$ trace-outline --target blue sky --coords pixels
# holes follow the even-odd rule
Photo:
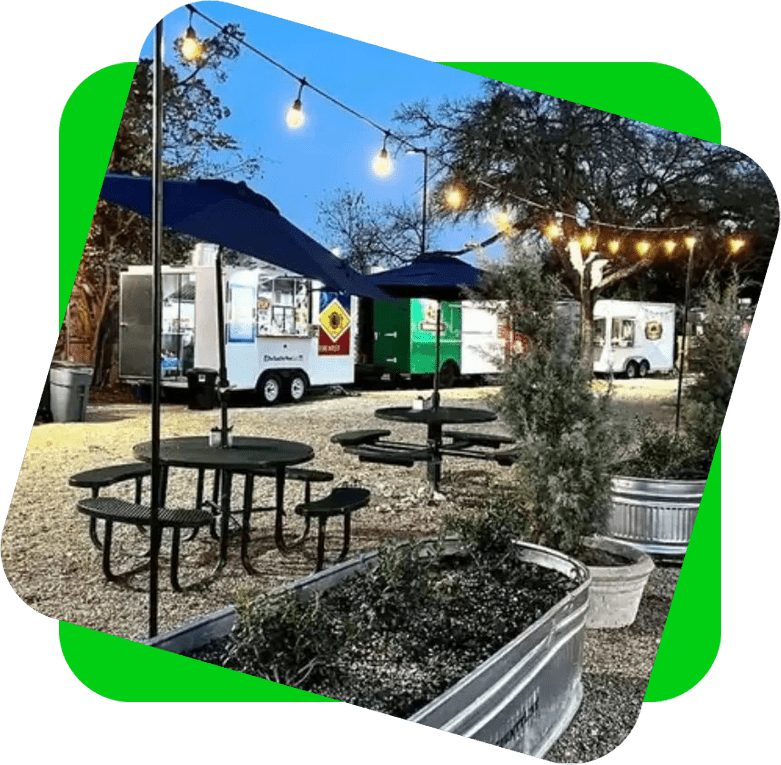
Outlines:
[[[391,177],[377,178],[369,164],[382,145],[383,133],[306,87],[302,96],[305,124],[294,131],[285,124],[285,114],[298,92],[298,81],[244,46],[238,59],[224,64],[229,76],[225,83],[211,83],[213,90],[232,114],[221,127],[239,140],[245,150],[262,154],[262,175],[249,182],[254,189],[270,198],[287,218],[330,248],[336,244],[327,240],[317,222],[320,202],[342,188],[363,191],[369,201],[422,204],[423,157],[418,154],[397,153]],[[246,32],[245,41],[292,72],[383,128],[399,132],[391,117],[400,104],[426,100],[433,105],[443,100],[479,95],[483,77],[225,3],[209,2],[195,4],[207,17],[223,25],[235,22]],[[446,227],[426,249],[461,249],[466,242],[484,239],[495,231],[488,223]],[[164,18],[165,58],[171,57],[172,41],[188,27],[189,13],[183,6]],[[192,25],[201,38],[215,34],[215,28],[195,13]],[[151,33],[141,49],[141,56],[152,56]],[[430,160],[430,178],[435,166]],[[493,247],[500,254],[501,244]]]

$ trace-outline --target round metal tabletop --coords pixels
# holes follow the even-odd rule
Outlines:
[[[427,409],[414,409],[407,407],[392,407],[382,408],[375,411],[375,416],[381,419],[432,425],[447,425],[468,424],[495,421],[498,415],[491,410],[472,408],[446,406]]]
[[[231,447],[210,446],[208,436],[191,436],[165,439],[160,441],[160,463],[165,466],[216,469],[236,471],[266,466],[271,467],[297,465],[308,461],[314,458],[314,449],[305,443],[268,438],[235,436]],[[136,458],[150,463],[152,457],[152,441],[135,445],[133,451]]]

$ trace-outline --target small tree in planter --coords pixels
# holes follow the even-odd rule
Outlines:
[[[518,455],[511,484],[524,539],[576,555],[584,555],[583,539],[603,530],[609,503],[609,468],[614,458],[618,429],[612,422],[609,411],[609,392],[599,397],[591,391],[592,372],[564,353],[565,321],[556,307],[561,288],[557,279],[543,274],[541,268],[521,253],[514,253],[507,264],[492,275],[493,287],[505,301],[507,317],[513,330],[526,337],[525,352],[513,358],[504,379],[498,403],[504,419],[516,438]]]
[[[712,278],[707,282],[701,296],[704,318],[692,355],[692,367],[698,376],[685,390],[684,432],[677,434],[648,420],[637,423],[635,453],[615,465],[611,484],[612,500],[607,529],[611,537],[631,541],[648,552],[682,556],[687,548],[745,344],[744,329],[747,317],[739,299],[742,284],[734,275],[726,284],[720,285]]]
[[[746,328],[748,324],[747,307],[742,304],[739,297],[744,285],[734,273],[729,281],[721,286],[713,277],[707,281],[700,298],[703,309],[702,332],[697,338],[691,354],[691,366],[696,375],[695,379],[685,390],[686,398],[685,423],[688,434],[704,450],[714,453],[735,382],[746,341]]]

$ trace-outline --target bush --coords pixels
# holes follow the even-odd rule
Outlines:
[[[702,334],[697,337],[691,353],[691,368],[697,375],[693,383],[685,389],[686,405],[684,419],[688,433],[700,447],[712,455],[715,450],[737,375],[745,344],[743,329],[747,321],[746,308],[738,301],[743,284],[735,274],[726,284],[721,285],[713,278],[709,279],[699,298],[703,308]]]
[[[636,431],[638,435],[638,442],[633,456],[616,464],[613,472],[617,474],[641,478],[695,480],[707,478],[713,454],[702,448],[697,439],[687,434],[677,434],[656,424],[649,418],[642,419],[636,418]]]
[[[560,319],[556,311],[556,301],[560,290],[555,279],[543,276],[538,266],[519,256],[503,269],[497,282],[512,292],[512,300],[508,302],[513,327],[523,327],[528,343],[526,352],[515,358],[505,376],[498,404],[503,416],[517,440],[518,459],[514,468],[512,493],[523,538],[570,554],[579,552],[583,537],[603,531],[609,505],[610,469],[619,435],[608,410],[610,389],[602,397],[593,394],[591,370],[560,354]]]

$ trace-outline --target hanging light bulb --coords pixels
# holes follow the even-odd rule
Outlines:
[[[459,209],[464,206],[466,198],[464,188],[455,182],[447,187],[444,192],[444,200],[447,206],[453,209]]]
[[[596,237],[589,233],[583,235],[580,241],[582,251],[587,252],[591,250],[596,244]]]
[[[509,215],[506,211],[501,210],[493,213],[490,218],[490,221],[498,231],[506,235],[512,232],[514,228]]]
[[[381,150],[374,158],[372,162],[372,168],[375,174],[381,177],[386,177],[390,175],[392,171],[392,164],[386,147],[387,139],[389,134],[386,132]]]
[[[608,244],[608,248],[611,254],[616,255],[619,249],[620,245],[620,241],[617,239],[612,239]]]
[[[697,240],[693,235],[692,237],[691,235],[684,238],[684,241],[687,247],[691,250],[697,242]]]
[[[193,10],[190,10],[189,24],[184,36],[181,47],[181,53],[185,60],[192,62],[199,60],[203,55],[205,51],[205,44],[198,38],[192,25]]]
[[[301,93],[306,83],[305,78],[301,78],[298,96],[286,113],[286,121],[289,128],[295,129],[303,125],[305,118],[302,109]]]
[[[745,245],[745,240],[739,237],[731,238],[729,242],[731,251],[733,255],[738,253]]]
[[[550,223],[545,227],[544,232],[545,236],[551,240],[554,241],[561,237],[563,233],[561,226],[555,221]]]
[[[664,247],[668,256],[672,255],[677,245],[674,240],[668,240],[664,242]]]
[[[644,258],[648,253],[651,247],[650,243],[646,241],[641,241],[637,243],[636,248],[641,257]]]

